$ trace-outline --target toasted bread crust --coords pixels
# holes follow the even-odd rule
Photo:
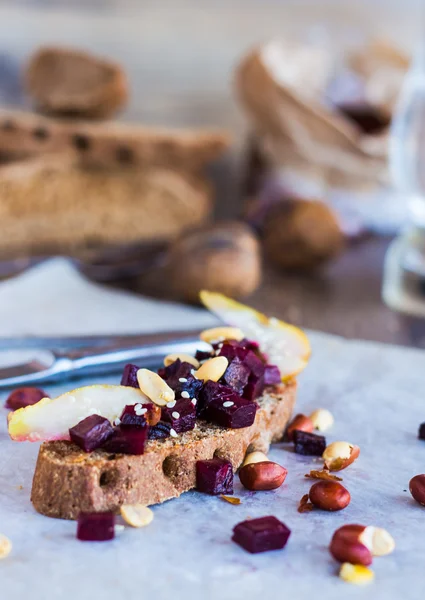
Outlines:
[[[255,423],[250,427],[242,429],[228,429],[198,421],[196,428],[175,438],[148,442],[143,456],[115,455],[100,450],[86,454],[69,441],[45,442],[40,449],[33,481],[31,499],[37,511],[47,516],[74,520],[81,511],[117,511],[122,504],[129,503],[155,504],[176,497],[196,486],[196,461],[219,456],[231,461],[235,471],[240,466],[248,448],[266,452],[272,442],[280,440],[295,404],[296,382],[267,389],[259,401],[260,408],[257,412]]]
[[[77,163],[84,166],[109,168],[124,167],[134,167],[143,168],[162,167],[197,172],[210,162],[218,158],[230,145],[230,139],[226,132],[205,130],[185,130],[143,127],[137,124],[113,122],[98,122],[79,120],[61,120],[13,110],[0,110],[0,152],[8,156],[42,156],[47,154],[70,153]]]

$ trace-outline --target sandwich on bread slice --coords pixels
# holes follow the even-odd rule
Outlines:
[[[120,386],[96,385],[79,388],[53,399],[45,398],[36,404],[17,410],[9,415],[9,434],[14,441],[42,440],[34,477],[31,498],[37,511],[51,517],[76,519],[81,512],[118,511],[123,504],[153,505],[178,496],[184,492],[197,487],[197,464],[214,459],[226,460],[236,472],[248,451],[267,451],[271,443],[281,440],[295,403],[297,374],[306,366],[310,353],[309,341],[301,330],[275,319],[271,319],[217,293],[201,292],[201,298],[205,305],[231,326],[215,328],[201,333],[201,340],[210,344],[211,350],[198,352],[194,355],[165,356],[164,366],[156,372],[130,365],[125,368]]]

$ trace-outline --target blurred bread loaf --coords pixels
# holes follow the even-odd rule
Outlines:
[[[128,82],[124,71],[119,65],[84,52],[71,49],[56,47],[42,47],[31,58],[25,74],[26,86],[38,109],[47,114],[61,116],[77,116],[87,118],[108,118],[125,105],[128,98]]]
[[[106,247],[112,245],[125,245],[152,238],[173,238],[184,228],[200,224],[208,218],[212,205],[211,187],[203,177],[162,167],[153,167],[145,169],[112,169],[80,168],[68,157],[61,155],[17,161],[0,166],[0,221],[2,225],[2,234],[0,238],[0,257],[43,252],[63,252],[78,253],[87,249]]]

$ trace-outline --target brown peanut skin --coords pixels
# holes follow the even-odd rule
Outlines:
[[[277,489],[282,485],[287,475],[287,470],[283,467],[271,461],[263,461],[265,462],[253,463],[246,465],[239,470],[239,478],[243,486],[250,491],[263,491]]]
[[[417,502],[423,506],[425,506],[425,474],[420,474],[412,478],[409,483],[409,489],[412,496]]]
[[[354,525],[346,525],[336,530],[332,538],[329,549],[333,557],[338,561],[342,563],[347,562],[364,566],[368,566],[372,563],[373,557],[368,548],[359,541],[359,537],[365,529],[365,526],[353,524]]]
[[[328,511],[338,511],[347,507],[351,499],[350,494],[347,489],[338,482],[326,481],[319,481],[312,486],[309,493],[309,498],[313,505],[320,509]]]
[[[314,424],[308,416],[301,414],[297,414],[291,422],[288,427],[286,431],[286,437],[288,441],[293,441],[294,430],[298,430],[311,433],[314,429]]]
[[[360,448],[357,446],[353,446],[351,453],[349,458],[345,459],[337,459],[329,463],[325,461],[325,464],[328,469],[333,472],[342,470],[346,468],[350,465],[359,457],[360,453]]]

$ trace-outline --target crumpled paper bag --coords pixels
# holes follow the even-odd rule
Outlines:
[[[336,58],[326,51],[310,46],[287,41],[273,41],[255,49],[243,58],[236,71],[235,82],[238,97],[249,118],[260,151],[272,170],[296,174],[325,183],[324,187],[333,186],[359,189],[387,181],[388,130],[376,135],[365,134],[354,122],[337,109],[330,96],[333,88],[350,89],[350,96],[345,98],[345,102],[359,101],[372,107],[385,119],[391,116],[402,80],[409,63],[408,58],[387,43],[375,42],[361,51],[347,56],[345,68],[336,64]]]

